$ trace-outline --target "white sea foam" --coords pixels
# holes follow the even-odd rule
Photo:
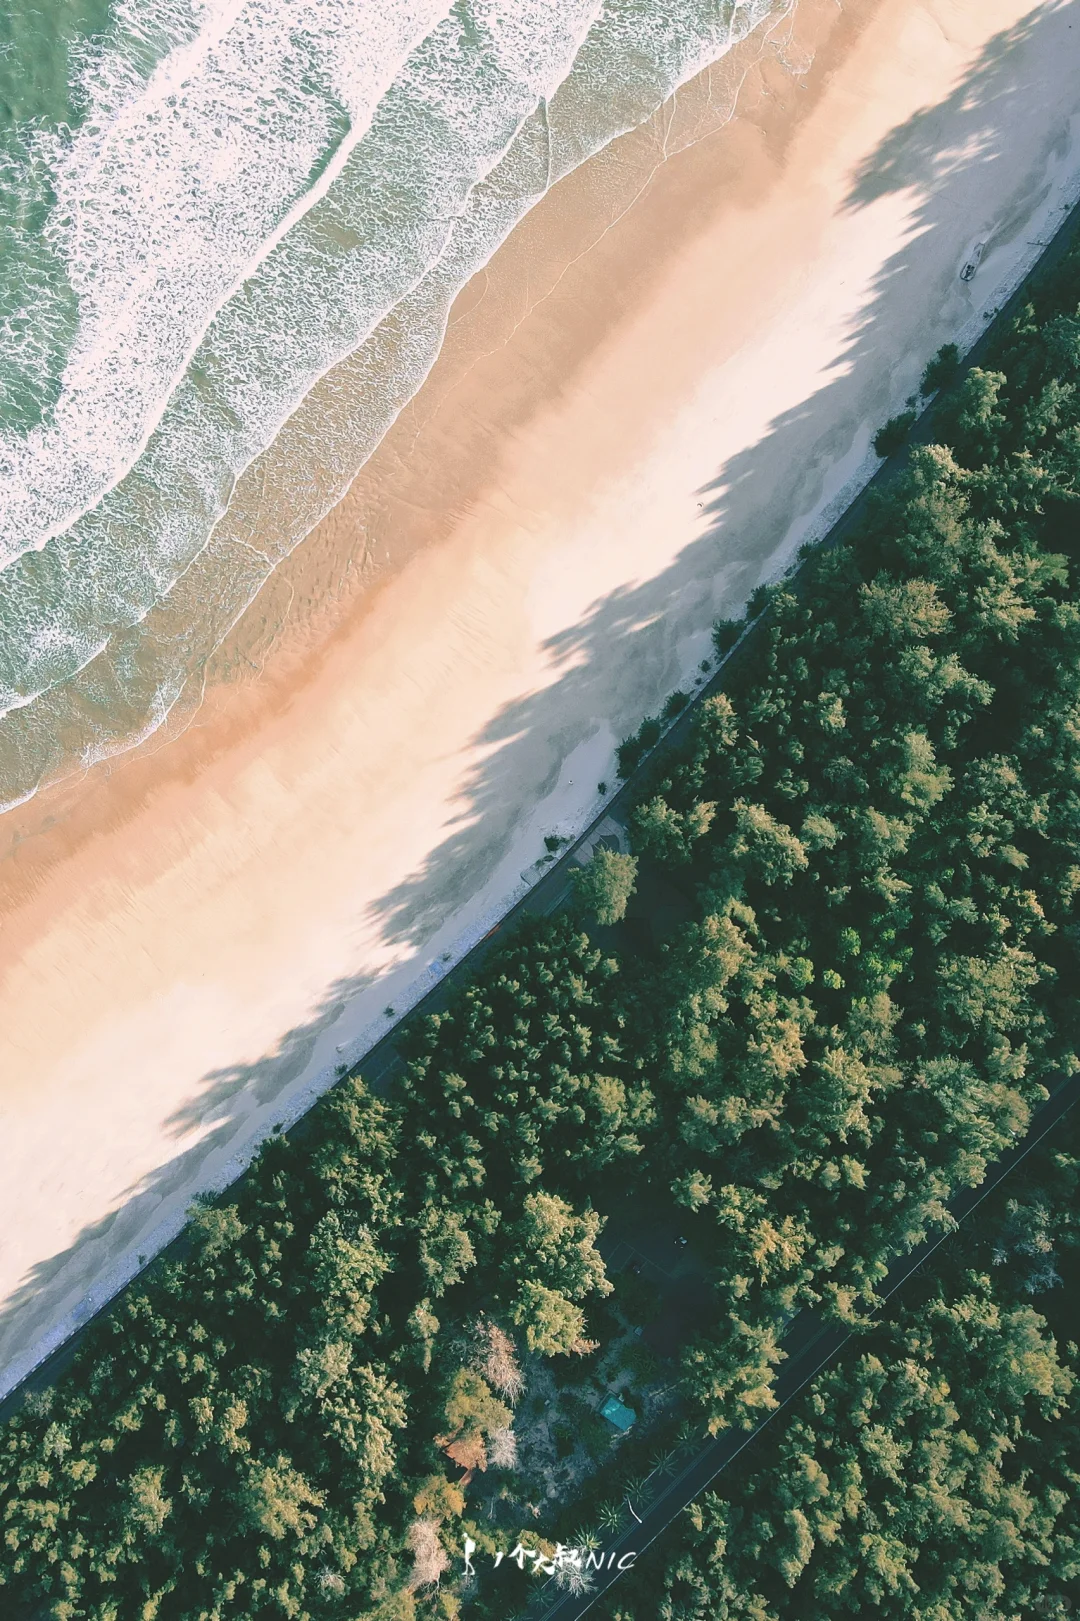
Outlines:
[[[120,478],[143,447],[212,315],[337,176],[407,54],[449,10],[450,0],[388,0],[380,6],[358,6],[354,0],[209,0],[202,6],[175,0],[121,0],[110,39],[81,68],[85,121],[71,138],[39,131],[33,148],[49,169],[56,203],[47,228],[50,242],[79,301],[79,327],[65,364],[59,397],[47,419],[23,436],[0,432],[0,562],[58,534]]]
[[[478,0],[455,8],[415,48],[321,199],[306,193],[305,211],[209,324],[145,450],[127,477],[77,523],[0,575],[0,692],[11,711],[0,725],[0,789],[15,797],[60,766],[58,738],[87,758],[113,752],[145,733],[146,714],[163,715],[272,570],[338,497],[426,374],[438,351],[450,301],[551,184],[616,135],[650,115],[672,90],[767,17],[786,13],[793,0],[751,0],[718,8],[716,1],[582,0],[555,8],[546,0]],[[238,477],[264,452],[292,412],[296,420],[260,477],[275,479],[270,510],[243,483],[230,511]],[[315,382],[351,354],[340,388],[299,408]]]

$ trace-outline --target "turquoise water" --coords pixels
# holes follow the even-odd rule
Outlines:
[[[26,9],[0,21],[0,222],[12,245],[0,268],[0,806],[18,803],[62,771],[132,746],[160,724],[269,575],[339,496],[432,366],[453,296],[550,186],[610,140],[648,118],[675,88],[792,0],[307,0],[121,0],[112,6],[20,0]],[[274,444],[273,502],[251,471]],[[310,391],[335,366],[347,382],[329,400]]]
[[[73,339],[78,316],[77,300],[66,274],[63,256],[57,254],[46,232],[57,201],[42,143],[78,126],[82,112],[76,82],[79,56],[105,35],[110,19],[108,0],[82,0],[76,4],[51,6],[44,14],[38,5],[16,6],[0,19],[0,273],[0,330],[4,335],[3,362],[0,366],[0,420],[8,429],[26,433],[57,399],[64,356]]]

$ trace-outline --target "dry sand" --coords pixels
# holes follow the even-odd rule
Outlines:
[[[278,622],[274,590],[247,616],[186,734],[6,818],[0,1012],[0,1391],[8,1387],[175,1231],[194,1192],[222,1184],[275,1122],[291,1119],[388,1021],[494,920],[532,875],[547,831],[572,832],[595,812],[617,741],[708,655],[708,625],[774,572],[867,468],[870,434],[913,390],[925,360],[944,341],[975,330],[1043,240],[1080,176],[1080,0],[1030,7],[997,0],[803,0],[790,37],[747,75],[735,120],[719,131],[733,66],[684,90],[664,115],[559,186],[459,299],[439,365],[346,499],[282,573],[277,595],[294,603],[289,635],[266,649],[261,626]],[[957,272],[978,240],[987,252],[970,285]],[[242,681],[236,671],[256,654],[265,667]]]

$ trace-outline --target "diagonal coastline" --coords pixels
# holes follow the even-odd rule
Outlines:
[[[411,922],[407,911],[402,912],[398,903],[391,894],[389,898],[389,909],[391,916],[398,919],[398,926],[403,929],[405,943],[410,944],[409,931],[415,928],[415,923]],[[266,1103],[266,1111],[263,1118],[264,1125],[269,1125],[271,1119],[277,1120],[282,1117],[282,1109],[280,1103],[276,1102],[274,1097],[270,1096]],[[636,602],[632,590],[629,594],[627,612],[631,620],[640,617],[641,602],[639,598]],[[662,678],[662,670],[667,657],[666,652],[651,673],[654,683]],[[324,1031],[321,1038],[324,1052],[331,1044],[333,1033],[328,1026]],[[260,1082],[260,1077],[256,1072],[248,1075],[247,1079],[250,1084],[258,1086]],[[301,1055],[297,1047],[292,1053],[289,1061],[294,1064]],[[183,1206],[187,1200],[178,1200],[180,1220],[182,1218]],[[407,963],[413,963],[415,959],[415,953],[406,957]],[[510,728],[518,724],[517,719],[511,715]],[[447,859],[447,854],[444,850],[441,860],[445,866]],[[608,628],[603,622],[599,628],[603,631]],[[207,1101],[204,1096],[202,1102],[204,1109]],[[916,359],[920,363],[924,356],[920,355]],[[411,891],[404,899],[409,900],[411,895]],[[264,1082],[267,1078],[264,1074],[261,1078]],[[200,1112],[196,1104],[196,1114]],[[380,996],[386,993],[376,992]],[[351,1052],[347,1052],[346,1056],[351,1056]],[[145,1239],[145,1228],[143,1236]],[[634,697],[636,702],[636,693]]]

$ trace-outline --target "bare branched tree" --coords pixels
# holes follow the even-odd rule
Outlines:
[[[595,1577],[584,1568],[580,1561],[571,1562],[563,1561],[556,1565],[553,1578],[555,1586],[577,1597],[588,1592],[595,1586]]]
[[[483,1315],[476,1323],[474,1365],[496,1391],[512,1404],[516,1403],[524,1388],[524,1378],[518,1365],[514,1341],[497,1323]]]
[[[409,1528],[408,1541],[414,1560],[414,1566],[408,1584],[412,1591],[426,1586],[436,1585],[449,1563],[449,1557],[439,1538],[437,1521],[424,1517],[413,1521]]]
[[[517,1462],[517,1438],[510,1426],[491,1432],[488,1441],[488,1462],[491,1467],[506,1470],[515,1469]]]

